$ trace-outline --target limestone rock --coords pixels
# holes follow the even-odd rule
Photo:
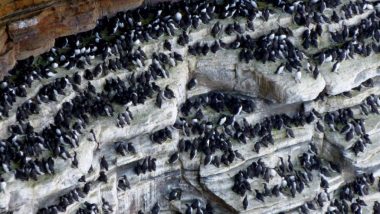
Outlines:
[[[375,54],[368,57],[364,57],[356,56],[355,59],[346,60],[342,62],[338,73],[332,72],[333,63],[325,63],[320,69],[322,75],[326,82],[326,90],[328,94],[335,95],[349,90],[359,85],[366,80],[370,78],[374,77],[378,75],[380,71],[378,69],[380,65],[379,60],[379,56]]]
[[[272,213],[283,212],[296,213],[301,205],[312,200],[324,190],[319,186],[321,178],[326,179],[329,185],[328,191],[334,199],[342,186],[351,181],[358,174],[375,171],[380,167],[379,124],[379,115],[362,116],[358,106],[371,94],[379,95],[379,54],[373,54],[367,58],[358,57],[343,61],[338,74],[331,72],[332,63],[325,63],[320,67],[321,73],[316,79],[305,68],[308,62],[314,65],[311,55],[320,50],[334,45],[326,32],[319,38],[320,48],[303,50],[298,38],[306,28],[293,26],[291,17],[283,12],[272,14],[267,22],[255,18],[256,31],[246,33],[256,39],[282,26],[290,26],[294,31],[291,41],[305,52],[301,83],[295,83],[294,73],[285,72],[281,75],[273,74],[281,62],[239,62],[237,50],[224,49],[206,56],[190,56],[187,49],[177,44],[178,35],[168,39],[173,45],[173,50],[181,54],[184,59],[168,69],[169,77],[155,81],[162,90],[167,86],[174,91],[175,99],[165,100],[161,108],[155,107],[155,97],[147,99],[143,105],[114,105],[114,116],[90,118],[89,123],[80,136],[78,147],[70,149],[70,154],[78,153],[78,168],[71,168],[71,161],[55,158],[56,175],[42,175],[37,181],[20,182],[10,173],[4,176],[8,186],[6,192],[0,192],[0,212],[12,211],[16,213],[35,213],[39,209],[59,202],[59,197],[84,185],[77,180],[84,174],[87,180],[94,183],[88,195],[68,207],[66,213],[75,213],[87,201],[101,206],[103,197],[111,204],[115,213],[135,213],[139,210],[149,213],[153,205],[158,201],[162,213],[183,212],[194,199],[199,199],[203,207],[210,201],[216,213]],[[313,108],[321,113],[352,107],[356,117],[365,119],[365,129],[374,143],[366,146],[365,151],[356,156],[350,150],[357,137],[347,143],[342,134],[330,131],[326,123],[324,133],[316,130],[316,120],[323,122],[323,118],[315,118],[312,122],[291,128],[295,138],[287,137],[284,129],[272,132],[275,145],[263,146],[259,152],[254,151],[254,144],[262,139],[257,136],[245,144],[231,140],[232,148],[242,154],[244,160],[235,160],[228,166],[223,164],[219,167],[203,164],[205,156],[200,150],[191,161],[188,153],[180,153],[178,161],[172,164],[167,163],[170,155],[177,151],[180,139],[192,139],[192,136],[184,136],[182,130],[174,128],[173,124],[182,116],[180,108],[186,100],[215,90],[227,92],[239,97],[252,97],[257,109],[250,113],[242,111],[233,118],[241,123],[244,119],[250,124],[255,124],[276,115],[287,114],[292,116],[304,108],[308,114]],[[24,0],[17,5],[7,1],[5,12],[9,14],[33,5],[40,9],[16,21],[6,15],[8,29],[0,28],[0,69],[6,71],[19,59],[44,52],[52,46],[55,38],[92,29],[99,17],[140,5],[142,1],[111,0],[59,1],[42,0],[30,1]],[[279,197],[266,197],[266,203],[257,202],[254,192],[246,192],[249,202],[247,210],[243,210],[242,197],[232,191],[235,175],[254,161],[263,160],[274,175],[267,184],[271,187],[283,181],[276,168],[280,159],[289,157],[297,169],[301,169],[300,156],[306,152],[312,153],[310,144],[317,148],[328,175],[312,171],[313,179],[302,193],[297,193],[294,198],[286,191]],[[8,117],[0,122],[0,135],[2,139],[9,137],[7,127],[16,122],[16,107],[31,99],[35,99],[40,88],[56,79],[77,72],[82,76],[85,70],[75,68],[71,71],[59,67],[54,77],[35,81],[28,90],[25,98],[18,98]],[[29,121],[38,132],[51,123],[63,104],[77,95],[70,84],[65,90],[65,95],[58,95],[58,101],[41,104],[39,114],[31,115]],[[131,70],[118,69],[106,75],[83,81],[79,88],[84,89],[89,82],[100,92],[108,78],[119,78],[124,81],[131,76]],[[202,41],[210,43],[215,40],[209,35],[212,22],[207,25],[202,24],[189,32],[190,44]],[[137,175],[134,168],[148,156],[156,159],[156,170]],[[124,111],[127,106],[135,116],[130,125],[116,128],[116,115]],[[140,45],[147,55],[157,52],[170,53],[162,48],[164,38]],[[160,144],[151,142],[151,133],[164,128],[171,130],[171,138]],[[115,151],[116,142],[132,143],[137,152],[122,156]],[[103,156],[110,166],[105,173],[109,179],[107,183],[99,182],[100,160]],[[370,78],[374,80],[374,87],[364,87],[359,91],[352,91],[349,98],[341,94],[361,84]],[[181,200],[167,201],[168,193],[176,187],[184,190]],[[265,181],[261,178],[248,179],[252,189],[262,190]],[[345,21],[349,25],[354,25],[371,13],[372,9]],[[127,176],[131,186],[124,191],[117,187],[121,176]],[[336,173],[327,161],[342,164],[343,174]],[[199,84],[192,90],[187,90],[186,83],[195,76]],[[367,200],[371,205],[380,197],[372,188]],[[206,108],[206,118],[211,121],[217,120],[218,114]],[[147,60],[146,66],[132,70],[137,75],[147,70],[151,60]],[[322,25],[325,31],[339,29],[341,24]],[[85,68],[92,69],[102,60],[97,57]],[[231,42],[236,36],[221,35],[222,41]],[[329,205],[325,205],[315,212],[325,212]],[[225,25],[233,22],[228,19],[221,22]],[[244,26],[246,20],[238,20],[239,25]],[[316,98],[326,92],[327,96],[323,99]],[[94,132],[95,140],[90,131]],[[92,166],[93,172],[88,172]]]

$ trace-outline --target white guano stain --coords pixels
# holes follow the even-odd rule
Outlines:
[[[36,25],[38,23],[38,19],[36,18],[31,18],[33,19],[21,20],[23,21],[18,21],[17,24],[16,24],[19,29],[21,29]]]

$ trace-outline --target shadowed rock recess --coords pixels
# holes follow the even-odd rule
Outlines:
[[[0,83],[0,213],[184,213],[188,214],[235,213],[380,213],[380,114],[378,109],[380,105],[380,3],[376,1],[323,0],[309,1],[283,1],[228,0],[224,1],[182,1],[141,6],[136,9],[117,13],[114,17],[102,18],[85,32],[56,39],[53,48],[42,54],[19,61]],[[54,20],[48,20],[49,31],[55,33],[75,27],[78,22],[65,22],[67,26],[54,26]],[[98,19],[98,15],[89,17],[85,9],[82,20]]]

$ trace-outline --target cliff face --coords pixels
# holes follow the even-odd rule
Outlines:
[[[7,173],[2,171],[7,187],[0,190],[0,212],[35,213],[41,209],[50,207],[84,192],[86,182],[91,184],[90,190],[65,206],[65,213],[75,213],[90,203],[97,204],[102,213],[136,213],[139,209],[149,214],[156,203],[160,205],[162,213],[184,213],[197,198],[207,214],[206,204],[211,204],[216,214],[237,213],[308,213],[322,213],[337,209],[335,198],[339,202],[347,186],[362,185],[351,194],[366,201],[367,206],[361,207],[363,213],[371,213],[380,196],[376,186],[380,172],[379,144],[380,122],[378,111],[380,104],[379,54],[374,52],[365,57],[357,54],[342,61],[338,72],[332,72],[334,62],[325,62],[319,65],[319,75],[315,75],[309,68],[318,66],[312,56],[323,50],[342,47],[331,40],[330,32],[340,32],[344,24],[352,27],[360,24],[376,11],[376,7],[369,7],[361,13],[336,23],[321,23],[323,32],[318,38],[319,48],[304,49],[302,35],[306,27],[293,25],[293,17],[277,9],[266,21],[259,16],[253,22],[254,30],[247,29],[247,19],[215,19],[190,29],[188,47],[178,44],[183,31],[176,29],[172,36],[163,36],[145,43],[139,43],[130,51],[124,51],[121,46],[110,50],[104,61],[98,55],[80,68],[67,69],[62,66],[55,68],[56,73],[46,77],[35,79],[23,97],[18,97],[9,111],[9,116],[0,119],[0,138],[11,142],[8,126],[18,124],[16,118],[17,108],[31,102],[39,102],[37,110],[29,115],[28,121],[37,134],[50,124],[59,121],[63,111],[70,111],[68,106],[92,86],[94,91],[84,95],[93,98],[92,102],[105,95],[113,97],[120,89],[138,86],[149,75],[148,83],[154,82],[161,90],[134,105],[111,102],[113,113],[90,115],[78,134],[76,143],[60,142],[69,154],[54,154],[55,172],[47,172],[40,165],[38,178],[24,181],[15,177],[16,164],[12,165],[13,170]],[[68,1],[40,2],[47,7],[22,21],[12,21],[11,15],[6,19],[9,23],[3,30],[0,39],[6,52],[2,56],[3,66],[12,66],[15,60],[43,52],[53,44],[54,38],[91,29],[99,16],[113,13],[118,9],[136,7],[141,1]],[[300,81],[295,81],[296,71],[274,74],[281,64],[280,60],[263,62],[259,60],[243,61],[238,47],[234,48],[237,33],[229,34],[222,31],[219,36],[220,42],[231,44],[220,48],[214,53],[190,53],[190,49],[198,44],[215,44],[216,39],[210,35],[210,29],[218,22],[224,26],[231,24],[239,25],[245,30],[244,35],[255,40],[269,35],[282,27],[289,27],[293,33],[287,37],[294,47],[302,51],[302,77]],[[255,108],[250,110],[245,106],[236,114],[226,107],[219,111],[215,110],[211,100],[216,93],[219,101],[223,101],[228,106],[242,100],[254,102]],[[161,53],[168,57],[167,63],[161,66],[166,71],[161,76],[150,73],[153,62],[152,55]],[[143,51],[147,58],[124,67],[114,65],[126,58],[125,53]],[[47,98],[43,101],[44,87],[62,84],[62,79],[68,83],[56,95],[54,100]],[[175,93],[173,99],[163,99],[161,108],[157,106],[157,98],[167,86]],[[129,124],[122,126],[118,123],[120,114],[125,114],[127,108],[134,115]],[[342,122],[341,114],[348,114],[353,136],[349,138]],[[32,160],[35,165],[53,154],[50,148],[34,148],[42,151],[38,160]],[[252,189],[241,195],[234,188],[238,180]],[[154,157],[154,170],[140,172],[137,166],[146,165]],[[127,150],[123,156],[117,149],[118,145],[134,146],[135,152]],[[181,197],[168,201],[169,193],[177,189],[182,189]],[[94,72],[100,63],[105,70],[91,78],[87,78],[89,72]],[[220,122],[225,115],[232,116],[236,123]],[[258,192],[263,194],[268,187],[272,193],[265,193],[265,202],[258,200]],[[254,165],[261,172],[256,175],[247,175]],[[193,78],[197,79],[196,87],[190,89],[187,84]],[[182,56],[182,60],[173,60],[170,55],[175,52]],[[212,161],[204,150],[213,146]],[[158,140],[151,137],[170,129],[168,136],[159,135]],[[81,83],[73,83],[75,74],[82,77]],[[352,152],[358,143],[365,146],[359,148],[360,152]],[[169,164],[172,155],[178,153],[178,159]],[[280,128],[276,128],[278,118],[284,118]],[[163,47],[168,41],[172,47],[171,52]],[[112,206],[112,212],[105,211],[105,203]],[[122,189],[125,176],[130,185]],[[202,127],[208,130],[206,134],[198,135]],[[216,164],[215,158],[224,156],[224,160]],[[101,171],[107,176],[107,181],[100,179]],[[374,181],[369,184],[370,177],[362,178],[372,173]],[[108,162],[107,170],[102,164],[103,158]],[[246,207],[242,204],[245,196],[249,202]],[[361,175],[361,181],[348,185]],[[10,13],[15,5],[7,3]],[[347,200],[347,204],[354,206],[354,200]],[[122,94],[127,97],[138,90]],[[186,115],[186,105],[190,105],[190,110]],[[267,127],[271,130],[269,135],[265,134]],[[283,189],[275,194],[275,187]],[[227,152],[222,150],[223,146],[229,147]],[[314,211],[306,202],[315,206]],[[19,8],[29,7],[27,3]],[[113,84],[118,89],[111,90]],[[334,117],[333,122],[326,118]]]
[[[0,75],[3,75],[14,66],[17,60],[21,60],[31,56],[35,56],[47,51],[54,45],[55,38],[69,35],[90,30],[94,28],[96,24],[96,20],[104,16],[116,14],[116,12],[135,8],[142,4],[144,0],[37,0],[25,0],[19,1],[7,0],[0,2]]]

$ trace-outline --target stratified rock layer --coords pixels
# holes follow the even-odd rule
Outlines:
[[[96,20],[104,16],[113,15],[120,11],[136,8],[142,4],[144,0],[77,0],[73,1],[65,0],[36,0],[8,1],[0,1],[0,77],[3,77],[15,64],[17,60],[21,60],[31,56],[36,56],[49,50],[54,44],[56,38],[90,30],[94,28],[96,24]]]
[[[36,181],[25,182],[17,180],[11,175],[6,175],[7,190],[0,193],[0,212],[12,211],[16,213],[35,213],[39,209],[58,202],[59,197],[77,187],[81,187],[77,180],[86,173],[86,180],[94,182],[90,193],[83,199],[67,208],[67,213],[75,213],[85,201],[101,204],[103,197],[112,205],[115,213],[135,213],[141,209],[147,213],[158,200],[163,213],[183,212],[193,198],[202,198],[202,202],[211,201],[215,206],[215,213],[261,213],[296,212],[299,206],[315,198],[319,193],[324,191],[319,185],[321,178],[325,177],[331,187],[327,190],[332,194],[346,183],[352,181],[353,175],[365,172],[376,172],[380,164],[379,153],[379,116],[374,114],[362,116],[359,105],[370,95],[379,95],[380,82],[377,77],[379,73],[379,55],[373,54],[366,58],[358,57],[343,61],[339,73],[331,73],[332,63],[325,63],[320,69],[322,74],[314,79],[311,73],[304,72],[300,84],[294,80],[294,73],[273,74],[280,63],[274,62],[263,63],[254,60],[249,63],[244,63],[238,60],[238,50],[221,50],[215,54],[210,53],[206,56],[193,56],[188,54],[186,49],[176,44],[178,37],[169,38],[174,50],[183,55],[184,60],[169,69],[169,78],[157,80],[157,84],[162,88],[168,86],[174,91],[176,99],[166,100],[160,109],[155,106],[155,99],[148,99],[144,105],[128,106],[135,118],[123,128],[116,127],[116,114],[125,111],[125,106],[115,106],[115,114],[111,117],[93,117],[81,136],[79,147],[74,149],[78,156],[78,168],[71,168],[68,162],[57,158],[55,175],[44,175]],[[349,150],[356,139],[346,142],[343,135],[331,131],[325,123],[325,133],[315,130],[315,123],[293,128],[295,138],[289,138],[283,130],[273,133],[275,144],[264,147],[258,152],[253,151],[256,138],[245,144],[234,144],[234,148],[244,156],[244,160],[238,160],[227,166],[203,165],[205,156],[200,153],[191,161],[186,153],[175,164],[168,164],[168,157],[176,151],[179,140],[184,137],[181,131],[172,127],[180,113],[180,107],[186,100],[215,90],[231,92],[240,96],[255,97],[256,109],[252,114],[243,112],[235,119],[240,120],[245,119],[252,124],[259,122],[265,118],[277,114],[293,114],[299,111],[302,102],[306,112],[314,109],[321,113],[331,112],[344,108],[352,107],[356,118],[365,118],[367,131],[373,143],[367,147],[365,151],[356,156]],[[7,33],[0,34],[0,48],[8,49],[1,59],[5,70],[17,59],[43,52],[53,44],[54,38],[93,28],[96,19],[100,16],[115,12],[114,6],[107,1],[81,1],[72,8],[65,1],[57,3],[35,16],[9,24]],[[231,191],[236,173],[244,169],[254,161],[263,160],[271,169],[276,167],[280,157],[286,158],[290,154],[295,164],[300,154],[308,151],[310,142],[315,144],[324,160],[341,162],[344,169],[342,174],[333,172],[328,176],[313,172],[314,179],[304,191],[294,197],[283,193],[279,198],[267,197],[265,204],[256,200],[253,193],[247,193],[250,203],[245,211],[242,205],[243,198]],[[16,121],[16,106],[27,100],[35,97],[39,89],[56,78],[71,75],[76,72],[83,76],[84,69],[74,69],[69,71],[58,67],[56,76],[34,82],[26,98],[19,98],[11,111],[10,116],[0,122],[0,138],[8,138],[7,127]],[[72,99],[77,94],[70,85],[65,91],[67,95],[59,95],[57,102],[42,104],[40,114],[31,115],[29,120],[37,132],[52,121],[64,102]],[[266,22],[259,19],[255,20],[256,31],[246,33],[255,38],[266,34],[280,26],[289,26],[292,20],[286,14],[276,13]],[[123,81],[132,75],[127,69],[119,69],[114,72],[90,81],[84,80],[80,87],[84,89],[89,81],[99,92],[107,79],[119,77]],[[134,167],[148,155],[157,159],[155,171],[139,175],[135,174]],[[212,40],[209,35],[209,28],[216,22],[212,21],[209,25],[202,25],[197,29],[190,32],[190,44],[200,41]],[[172,131],[172,138],[160,144],[155,144],[150,140],[151,133],[169,126]],[[115,142],[122,140],[132,143],[137,150],[136,154],[121,156],[115,152]],[[104,156],[110,165],[107,184],[97,181],[100,169],[99,159]],[[162,47],[163,38],[140,46],[147,55],[160,51],[165,52]],[[166,198],[170,190],[180,187],[184,190],[182,200],[169,202]],[[372,87],[364,87],[359,91],[352,91],[350,98],[340,94],[360,85],[371,77],[374,81]],[[131,188],[121,192],[117,186],[119,178],[125,175],[129,178]],[[258,178],[249,180],[252,189],[263,189],[264,179]],[[369,9],[366,13],[347,20],[346,24],[355,24],[375,9]],[[186,85],[191,77],[196,77],[199,83],[194,90],[187,90]],[[128,8],[139,5],[140,1],[130,2],[119,1],[117,7]],[[270,187],[280,183],[282,178],[276,172],[268,183]],[[299,38],[303,28],[294,30],[293,40],[299,46]],[[378,194],[373,191],[367,196],[369,205],[378,198]],[[329,46],[328,34],[323,34],[321,48]],[[91,137],[90,130],[94,131],[96,139],[100,144],[97,150],[97,144]],[[232,36],[223,35],[221,39],[226,42],[233,40]],[[321,99],[315,99],[322,94],[332,95]],[[305,58],[304,64],[314,62],[309,58]],[[228,19],[221,21],[224,25],[233,21]],[[306,54],[313,54],[318,50],[307,50]],[[96,58],[88,69],[101,60]],[[148,67],[143,67],[134,72],[144,71]],[[319,212],[325,211],[328,207],[320,207]],[[246,20],[238,20],[242,27]],[[94,172],[87,173],[92,165]],[[331,29],[340,27],[332,24]],[[216,115],[209,113],[210,118]]]

